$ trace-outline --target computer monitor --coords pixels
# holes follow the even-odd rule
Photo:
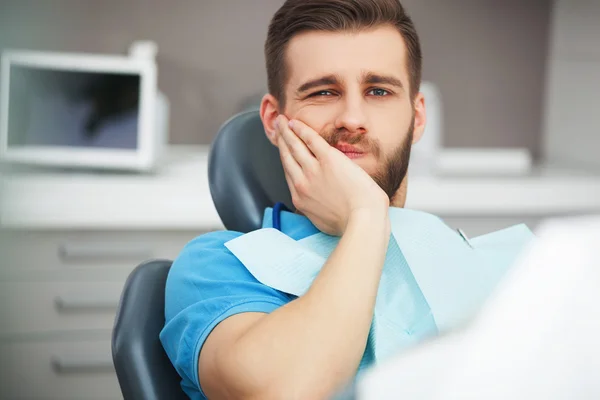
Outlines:
[[[4,162],[69,167],[147,171],[153,168],[167,140],[169,110],[167,100],[157,89],[157,71],[155,59],[129,56],[61,53],[7,50],[2,55],[0,90],[0,157]]]

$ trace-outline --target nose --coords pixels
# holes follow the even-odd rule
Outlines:
[[[362,96],[345,96],[340,103],[341,103],[341,109],[336,119],[335,124],[336,129],[340,130],[344,129],[350,133],[359,133],[361,134],[366,133],[366,116],[362,99]]]

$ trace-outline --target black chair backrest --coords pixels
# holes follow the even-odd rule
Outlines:
[[[209,179],[210,191],[217,211],[224,225],[227,229],[245,233],[261,228],[265,208],[282,201],[288,208],[292,209],[291,197],[279,156],[278,149],[268,141],[258,111],[251,110],[240,113],[224,123],[212,145],[209,158]]]
[[[222,221],[227,229],[242,232],[248,232],[261,227],[264,209],[278,202],[284,202],[288,207],[292,207],[291,199],[277,150],[266,138],[258,111],[252,110],[237,114],[221,127],[211,148],[209,159],[209,181],[212,198]],[[158,260],[141,264],[128,277],[121,298],[112,335],[112,350],[114,363],[122,393],[125,399],[171,400],[188,399],[180,385],[181,379],[168,358],[160,342],[159,335],[164,325],[164,295],[166,280],[172,261]]]
[[[165,353],[158,335],[164,326],[165,290],[166,280],[172,261],[157,260],[144,263],[134,269],[127,279],[121,298],[112,335],[112,349],[113,359],[118,379],[124,399],[162,400],[166,399],[181,400],[188,399],[180,385],[181,379]]]

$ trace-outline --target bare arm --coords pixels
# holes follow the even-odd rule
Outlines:
[[[354,375],[364,352],[382,268],[389,238],[389,223],[385,211],[379,214],[363,212],[352,216],[338,246],[325,265],[307,294],[268,315],[262,314],[242,315],[225,320],[210,336],[201,353],[199,371],[205,392],[212,399],[242,398],[255,399],[325,399]],[[223,331],[236,332],[225,334],[223,339],[217,336]]]

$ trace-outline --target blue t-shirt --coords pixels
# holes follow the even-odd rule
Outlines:
[[[181,387],[191,399],[206,399],[199,382],[198,373],[198,361],[201,348],[208,336],[216,325],[232,315],[248,312],[256,312],[269,313],[293,300],[295,297],[276,290],[258,282],[237,258],[223,244],[243,234],[231,231],[219,231],[201,235],[186,245],[172,265],[167,279],[165,297],[165,325],[160,334],[160,339],[169,358],[182,378]],[[281,215],[281,231],[295,240],[299,240],[319,232],[307,217],[283,211]],[[272,227],[271,209],[269,207],[264,213],[263,227]]]

